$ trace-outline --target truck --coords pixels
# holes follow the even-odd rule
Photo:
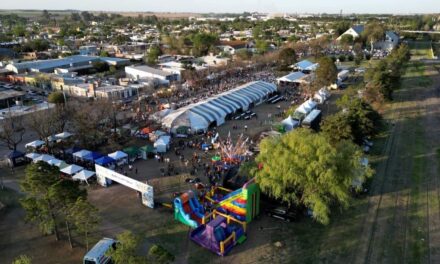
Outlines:
[[[106,254],[112,247],[113,249],[116,247],[117,241],[113,239],[109,238],[103,238],[84,256],[83,260],[83,264],[104,264],[111,263],[111,261],[110,257],[106,256]]]
[[[301,124],[303,128],[304,127],[309,128],[314,130],[318,130],[320,126],[321,116],[321,110],[315,109],[314,109],[305,117]]]

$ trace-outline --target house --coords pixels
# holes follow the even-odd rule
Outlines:
[[[144,65],[142,66],[129,66],[125,67],[125,72],[127,76],[127,77],[132,78],[137,80],[144,79],[150,79],[157,80],[163,85],[167,85],[171,82],[176,81],[180,81],[181,77],[179,72],[166,71],[154,68]]]
[[[301,84],[309,82],[308,81],[308,75],[305,74],[300,71],[296,72],[292,72],[286,75],[279,78],[277,78],[277,81],[278,85],[283,86],[290,86],[297,87]]]
[[[245,41],[221,41],[220,45],[218,47],[222,52],[233,55],[237,53],[238,51],[243,50],[247,50],[248,48],[248,43]]]
[[[98,56],[99,54],[98,48],[96,46],[92,45],[87,45],[89,46],[81,46],[79,49],[79,54],[85,56]]]
[[[218,56],[211,54],[203,57],[201,57],[198,59],[208,66],[212,67],[225,66],[227,65],[230,59],[225,57]]]
[[[364,25],[355,25],[342,34],[337,38],[337,41],[340,41],[342,37],[342,36],[346,35],[350,35],[355,39],[359,38],[364,31],[365,28]]]
[[[376,42],[374,45],[374,48],[383,50],[390,51],[394,49],[399,43],[400,39],[399,35],[393,31],[386,31],[384,40]]]
[[[302,71],[300,72],[308,73],[312,72],[316,70],[319,64],[318,63],[314,63],[307,60],[303,60],[293,65],[293,69],[297,71]]]

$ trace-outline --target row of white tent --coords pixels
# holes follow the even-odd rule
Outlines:
[[[277,91],[277,88],[275,84],[259,81],[255,81],[243,85],[233,89],[214,96],[200,102],[189,105],[167,113],[163,116],[159,115],[163,126],[167,128],[172,132],[175,133],[176,129],[183,126],[191,128],[191,131],[196,132],[201,130],[206,131],[210,125],[214,123],[218,126],[223,124],[227,116],[240,110],[247,111],[251,105],[258,105],[265,101],[269,95]]]
[[[65,162],[47,154],[29,153],[25,155],[25,156],[30,159],[35,163],[41,161],[42,161],[50,165],[52,165],[58,167],[62,173],[72,176],[72,179],[76,180],[85,181],[87,184],[87,180],[91,177],[95,175],[95,172],[87,170],[80,166],[75,164],[70,165]]]
[[[306,116],[313,110],[317,107],[317,103],[313,100],[309,99],[299,106],[295,111],[293,115],[296,116],[301,116],[305,117]],[[300,126],[301,122],[301,120],[296,119],[291,116],[288,116],[288,117],[281,122],[281,123],[286,131],[290,131]]]
[[[56,141],[65,140],[71,137],[74,134],[67,132],[64,132],[54,135],[48,137],[48,142],[52,142]],[[25,145],[25,148],[38,148],[44,145],[45,145],[45,141],[40,140],[36,140],[31,142],[30,142]]]

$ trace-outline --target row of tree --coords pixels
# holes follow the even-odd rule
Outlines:
[[[394,91],[400,88],[402,75],[405,74],[406,66],[410,59],[410,49],[405,45],[401,45],[396,49],[394,49],[388,57],[382,60],[374,67],[368,69],[365,76],[365,80],[367,81],[365,98],[370,102],[382,102],[385,100],[392,100]]]

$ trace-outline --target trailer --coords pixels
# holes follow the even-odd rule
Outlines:
[[[315,109],[314,109],[305,117],[301,124],[303,128],[304,127],[309,128],[317,131],[318,130],[319,130],[322,114],[321,115],[321,110]]]
[[[343,71],[339,72],[337,76],[338,80],[339,83],[344,82],[346,80],[347,80],[348,77],[350,72],[348,71],[350,70],[341,70]]]

